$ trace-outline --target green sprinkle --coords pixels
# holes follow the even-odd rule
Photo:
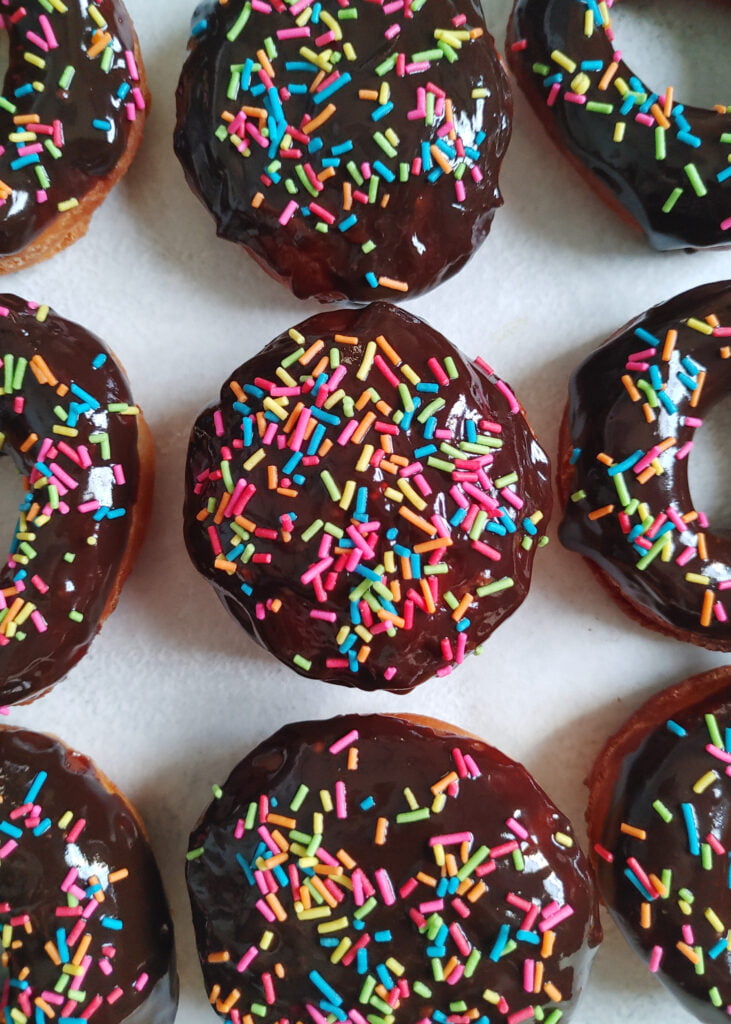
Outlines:
[[[300,654],[296,654],[293,659],[294,664],[305,671],[310,671],[312,666],[312,662]]]
[[[428,819],[431,814],[429,807],[419,809],[401,813],[396,816],[396,821],[398,824],[405,823],[410,823]]]
[[[688,163],[684,168],[687,176],[697,196],[702,197],[707,194],[707,189],[703,182],[699,172],[694,163]]]
[[[301,784],[298,789],[290,804],[290,810],[298,812],[309,792],[309,787],[304,784]]]
[[[68,616],[71,620],[75,622],[80,623],[84,621],[84,617],[82,613],[76,610],[70,611]]]
[[[662,212],[666,213],[670,213],[683,193],[683,189],[679,187],[676,187],[662,206]]]
[[[202,846],[191,850],[186,853],[186,860],[191,861],[203,856],[204,852],[204,848]]]
[[[509,589],[514,586],[515,580],[509,577],[505,577],[492,583],[477,588],[476,592],[479,597],[489,596],[496,593]]]
[[[252,9],[250,2],[247,0],[239,16],[227,33],[227,38],[229,42],[234,42],[242,32],[251,15]]]
[[[657,799],[652,804],[653,808],[665,823],[670,823],[673,819],[673,815],[672,813],[661,800]]]
[[[705,714],[705,721],[711,741],[718,749],[723,750],[725,749],[723,740],[715,715],[711,713]]]
[[[655,129],[655,157],[658,161],[666,159],[666,132],[664,128],[658,125]]]

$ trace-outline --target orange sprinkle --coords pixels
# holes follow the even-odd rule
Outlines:
[[[259,208],[264,201],[265,195],[261,192],[256,192],[251,201],[251,206],[255,208]]]
[[[660,897],[665,898],[669,895],[669,890],[659,878],[655,874],[651,873],[648,876],[651,883],[652,883],[653,887]]]
[[[408,284],[404,282],[385,276],[378,277],[378,283],[381,287],[385,287],[397,291],[408,292]]]
[[[701,370],[698,374],[697,381],[697,385],[692,394],[690,401],[690,406],[694,408],[698,405],[704,386],[707,374],[706,370]]]
[[[674,86],[668,86],[665,91],[665,95],[663,111],[665,116],[669,118],[672,111],[673,104],[674,90]]]
[[[230,953],[227,951],[222,951],[220,952],[210,953],[207,958],[207,962],[212,963],[224,963],[230,961]]]
[[[705,591],[703,599],[702,608],[700,618],[700,625],[707,628],[711,623],[715,596],[713,591],[709,589]]]
[[[450,772],[430,787],[433,794],[438,795],[448,788],[451,784],[458,782],[459,778],[458,774],[454,771]]]
[[[220,984],[215,984],[212,988],[209,997],[209,1001],[212,1005],[217,1002],[218,998],[220,994]]]
[[[644,484],[655,476],[658,475],[654,466],[650,465],[637,476],[637,479],[640,484]]]
[[[332,116],[336,110],[336,106],[330,103],[315,117],[302,127],[302,131],[308,135],[314,132]]]
[[[552,956],[555,939],[555,931],[549,930],[544,932],[540,954],[543,959],[548,959]]]
[[[275,894],[270,893],[264,898],[277,919],[281,922],[286,920],[287,916],[286,912],[279,901]],[[313,883],[317,880],[314,878]]]
[[[355,336],[350,336],[339,334],[335,334],[334,339],[336,343],[343,344],[353,345],[358,344],[359,338]]]
[[[656,121],[661,127],[666,129],[670,128],[670,123],[657,102],[651,106],[650,110]]]
[[[76,966],[81,965],[92,941],[92,937],[90,933],[85,933],[80,941],[72,959],[72,963]]]
[[[358,766],[358,760],[359,756],[357,747],[354,746],[349,749],[347,759],[347,770],[352,771],[357,770]]]
[[[726,359],[731,358],[731,346],[723,346],[720,350],[721,358]]]
[[[302,365],[307,365],[324,347],[325,342],[321,339],[318,339],[300,356],[298,361]]]
[[[40,115],[36,114],[28,114],[24,115],[17,115],[13,117],[13,123],[16,125],[24,125],[34,123],[40,123]]]
[[[275,70],[272,65],[265,50],[262,48],[255,53],[262,67],[270,78],[274,79],[276,74]]]
[[[451,617],[455,622],[459,622],[464,617],[472,602],[474,596],[470,593],[466,593],[452,613]]]
[[[676,947],[689,961],[695,965],[700,962],[700,956],[688,945],[684,942],[680,941],[676,945]]]
[[[339,849],[336,854],[336,858],[349,870],[353,870],[357,867],[357,863],[344,849]],[[353,750],[358,748],[349,748]]]
[[[376,338],[376,343],[393,365],[398,367],[402,361],[400,357],[393,348],[388,341],[382,334]]]
[[[112,37],[110,33],[99,30],[92,35],[92,45],[87,51],[87,58],[92,59],[99,55],[112,41]]]
[[[432,594],[427,580],[421,578],[420,582],[420,586],[425,602],[428,614],[434,614],[436,610]]]
[[[535,966],[534,982],[534,986],[533,990],[534,994],[539,994],[542,988],[544,973],[544,964],[542,961],[538,961]]]
[[[343,195],[342,206],[345,211],[351,211],[353,203],[352,194],[352,183],[345,181],[342,186]]]
[[[592,521],[596,520],[610,514],[614,511],[614,505],[607,505],[594,510],[588,514],[588,518]]]
[[[38,435],[34,433],[30,433],[26,439],[19,447],[19,451],[25,452],[29,450],[39,439]]]
[[[477,902],[484,894],[487,890],[485,883],[480,880],[472,886],[466,896],[467,900],[471,903]]]
[[[620,832],[621,832],[642,841],[646,840],[647,834],[645,830],[638,828],[627,823],[623,822],[620,826]]]
[[[618,63],[613,61],[608,66],[598,85],[599,90],[606,91],[618,69],[619,65]]]
[[[633,402],[639,401],[641,397],[640,393],[635,386],[631,376],[628,373],[622,376],[621,380]]]
[[[269,464],[267,467],[267,487],[272,490],[276,490],[278,483],[278,470],[275,465]]]
[[[434,536],[437,532],[436,527],[420,516],[413,513],[408,507],[402,506],[399,509],[399,514],[404,518],[430,536]],[[423,584],[427,581],[422,579],[420,582]],[[430,599],[431,597],[431,592],[429,589]]]
[[[378,817],[375,834],[375,845],[384,845],[386,841],[389,821],[384,817]]]
[[[236,573],[237,568],[236,564],[226,559],[225,556],[221,555],[216,558],[214,562],[214,567],[218,570],[226,572],[228,575],[232,575]]]
[[[353,434],[351,440],[359,445],[376,419],[376,414],[371,411],[368,411],[363,418]]]
[[[640,926],[644,929],[649,929],[652,923],[651,908],[651,904],[645,900],[641,905],[640,912]]]
[[[217,1007],[220,1013],[227,1014],[241,997],[241,992],[237,989],[234,988],[224,1002],[219,1001]]]
[[[45,944],[44,948],[47,954],[56,967],[61,965],[61,959],[54,943],[49,941]]]
[[[443,548],[447,548],[453,544],[453,540],[450,538],[439,537],[432,540],[415,545],[413,549],[415,553],[424,553]]]
[[[277,825],[289,829],[295,829],[297,823],[297,819],[274,813],[269,813],[267,816],[267,823]]]
[[[661,453],[674,446],[677,444],[677,438],[673,437],[668,437],[658,444],[657,449]]]
[[[229,386],[234,395],[238,401],[244,402],[246,401],[246,397],[245,393],[240,385],[235,381],[231,381]]]
[[[615,463],[612,457],[606,453],[600,452],[597,456],[597,460],[601,462],[607,466],[611,466]]]
[[[697,549],[700,558],[704,560],[708,559],[707,541],[705,533],[699,532],[697,535]]]
[[[647,422],[650,423],[654,422],[656,418],[654,411],[648,403],[643,403],[642,410]]]
[[[543,986],[543,990],[551,1001],[558,1003],[562,1001],[563,997],[561,991],[552,982],[548,982]]]
[[[358,98],[362,100],[377,102],[379,97],[378,91],[374,90],[364,89],[360,89],[358,92]]]
[[[663,361],[669,361],[676,344],[678,333],[676,329],[669,329],[666,334],[663,346],[661,357]]]
[[[335,175],[336,171],[334,167],[327,167],[318,173],[316,177],[318,181],[323,182]]]

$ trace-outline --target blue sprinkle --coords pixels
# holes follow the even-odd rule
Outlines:
[[[104,365],[108,358],[106,353],[99,353],[92,362],[92,366],[94,369],[98,369]]]
[[[347,231],[357,223],[357,218],[355,214],[352,214],[344,220],[338,225],[338,229],[342,232]]]
[[[99,919],[102,926],[111,930],[122,930],[124,926],[123,922],[117,918],[113,918],[108,916],[103,916]]]
[[[692,804],[688,803],[681,803],[681,808],[688,836],[689,853],[693,856],[700,856],[700,845],[696,812]]]
[[[666,391],[660,391],[657,395],[661,403],[669,413],[673,415],[677,413],[677,408],[675,404],[669,396]]]
[[[110,131],[112,128],[112,123],[107,119],[95,119],[92,121],[92,125],[95,129],[106,132]]]
[[[46,771],[39,771],[30,786],[27,792],[24,803],[29,804],[35,803],[35,801],[48,776]]]
[[[630,456],[625,459],[621,462],[609,467],[608,468],[608,475],[612,477],[631,468],[643,457],[644,453],[642,450],[637,450]],[[581,449],[576,449],[574,450],[580,453]]]
[[[508,942],[510,931],[510,924],[504,924],[500,926],[498,936],[489,955],[489,959],[494,962],[498,962]]]
[[[372,796],[368,796],[360,802],[360,808],[365,811],[372,809],[375,805],[375,801]]]
[[[389,183],[395,181],[396,176],[381,160],[376,160],[373,163],[373,169]]]
[[[516,933],[516,938],[521,941],[536,945],[541,945],[541,939],[537,933],[521,930]]]
[[[371,119],[377,122],[390,113],[394,108],[394,103],[390,101],[374,109],[371,114]]]
[[[365,276],[367,283],[373,288],[378,287],[378,280],[373,272],[368,271]]]
[[[655,336],[645,329],[640,327],[634,329],[634,334],[643,341],[651,346],[656,348],[660,346],[660,342]]]
[[[653,902],[656,898],[653,894],[649,893],[639,880],[636,875],[632,872],[630,868],[625,868],[624,873],[627,878],[639,891],[648,902]]]
[[[208,28],[208,23],[207,19],[202,19],[193,25],[191,29],[191,33],[194,38],[196,38],[203,34]]]

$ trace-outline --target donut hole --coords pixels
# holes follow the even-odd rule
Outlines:
[[[731,533],[731,473],[729,469],[729,438],[731,434],[731,400],[727,399],[717,404],[704,418],[702,427],[697,430],[694,440],[694,447],[689,458],[688,477],[694,508],[703,511],[708,518],[713,532],[723,531]]]
[[[708,0],[696,0],[691,5],[685,0],[626,0],[613,6],[612,17],[616,44],[627,64],[646,86],[662,94],[667,86],[672,86],[677,101],[706,109],[717,104],[731,102],[731,73],[728,55],[731,44],[731,20],[724,5]]]
[[[8,457],[0,457],[0,544],[4,545],[0,550],[0,564],[4,562],[16,532],[19,507],[24,500],[26,492],[23,483],[23,479],[12,459]]]

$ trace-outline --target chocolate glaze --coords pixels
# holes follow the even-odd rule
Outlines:
[[[0,361],[43,359],[59,384],[57,388],[40,383],[29,364],[24,374],[22,389],[0,394],[0,433],[6,436],[0,455],[9,454],[31,485],[21,508],[27,512],[34,503],[46,506],[50,499],[49,487],[34,485],[42,476],[34,467],[47,441],[87,447],[91,463],[84,468],[63,453],[46,453],[44,466],[57,465],[78,484],[60,497],[69,507],[69,512],[52,511],[48,521],[37,529],[31,525],[33,557],[26,563],[15,558],[24,551],[17,537],[6,562],[0,568],[0,592],[10,607],[19,596],[35,605],[48,627],[41,633],[30,618],[22,626],[27,638],[4,643],[0,621],[0,702],[17,703],[39,696],[67,673],[86,651],[115,591],[133,525],[133,515],[141,502],[138,416],[107,411],[111,403],[134,404],[126,378],[103,343],[85,329],[51,312],[43,323],[38,321],[35,308],[14,295],[0,295],[0,304],[9,314],[0,318]],[[68,414],[74,402],[79,411],[76,437],[65,437],[53,431],[62,421],[54,410],[61,408]],[[78,506],[94,500],[122,517],[95,520],[93,511],[78,512]],[[69,390],[73,383],[100,404],[93,409]],[[90,440],[91,435],[109,434],[110,454],[105,457],[103,446]],[[123,467],[124,483],[115,483],[113,466]],[[45,594],[32,581],[37,577],[49,588]],[[38,439],[23,451],[25,442],[33,433]],[[91,365],[96,358],[106,359],[98,370]],[[73,621],[68,615],[79,612],[84,621]],[[16,594],[19,573],[25,589]],[[18,411],[14,400],[24,398],[22,410]],[[66,553],[73,553],[73,562],[65,560]],[[0,367],[0,386],[6,369]]]
[[[367,934],[368,975],[393,956],[405,969],[402,976],[412,993],[393,1008],[396,1021],[430,1020],[457,1000],[500,1024],[527,1006],[543,1006],[547,1016],[559,1005],[567,1021],[588,972],[592,949],[601,939],[595,892],[579,845],[561,846],[553,836],[560,831],[573,838],[572,827],[524,768],[474,737],[465,737],[439,721],[351,715],[326,721],[291,724],[260,745],[235,768],[191,835],[187,876],[200,959],[208,991],[220,985],[219,1012],[233,988],[242,994],[233,1009],[245,1014],[251,1003],[265,1003],[262,977],[281,961],[285,977],[274,979],[275,1001],[267,1005],[264,1021],[314,1019],[306,1004],[320,1007],[323,996],[308,975],[316,970],[341,997],[343,1014],[358,1009],[363,1016],[375,1010],[359,1000],[366,976],[358,971],[352,953],[333,966],[327,934],[356,943]],[[297,829],[310,833],[313,812],[322,812],[321,790],[336,796],[337,786],[345,786],[348,817],[338,818],[336,809],[325,813],[320,849],[334,857],[341,850],[349,855],[374,889],[374,908],[363,918],[365,929],[354,927],[357,899],[345,883],[356,873],[346,868],[342,887],[332,886],[343,898],[325,918],[298,920],[291,887],[275,883],[276,895],[288,917],[268,924],[255,905],[262,895],[257,886],[248,884],[241,864],[253,862],[262,834],[258,816],[240,839],[233,838],[238,821],[248,815],[250,803],[268,797],[271,813],[296,818]],[[463,917],[448,895],[441,909],[424,907],[423,915],[461,929],[469,945],[483,954],[473,974],[435,983],[431,956],[445,966],[453,955],[464,965],[469,954],[446,936],[431,942],[418,928],[420,906],[441,897],[429,884],[417,884],[408,895],[399,891],[420,872],[440,878],[431,836],[472,831],[471,858],[483,844],[497,853],[482,875],[487,890],[478,899],[463,895]],[[546,958],[544,980],[561,991],[557,1001],[543,991],[531,995],[523,989],[523,962],[528,956],[540,960],[539,945],[518,939],[518,949],[494,962],[489,955],[504,924],[514,940],[524,921],[525,909],[505,901],[509,892],[542,908],[553,902],[572,905],[574,914],[555,926],[554,956]],[[442,811],[425,820],[397,823],[396,816],[410,809],[404,790],[409,787],[418,807],[429,807],[435,797],[431,787],[455,770],[459,778]],[[348,750],[332,754],[328,747],[355,729],[358,770],[348,768]],[[236,970],[242,956],[258,945],[264,929],[274,933],[270,950],[261,950],[245,971]],[[378,869],[386,870],[395,891],[392,905],[386,906],[378,882]],[[503,856],[496,847],[519,842],[526,868],[517,872],[509,849]],[[468,777],[453,749],[475,761],[481,777]],[[389,819],[385,844],[373,842],[379,817]],[[332,933],[320,931],[317,926],[344,917],[349,923]],[[310,793],[296,812],[289,805],[303,783]],[[515,817],[528,835],[518,842],[507,821]],[[455,844],[445,847],[462,867],[466,854]],[[466,891],[479,881],[475,867],[464,874]],[[228,962],[208,962],[209,954],[229,953]],[[490,988],[501,1001],[488,1003],[481,994]],[[431,997],[414,988],[419,979],[430,987]],[[390,932],[390,942],[373,938],[382,930]],[[282,868],[294,867],[298,858],[292,855]],[[443,941],[444,953],[432,950]]]
[[[692,855],[681,804],[691,804],[697,817],[699,841],[704,843],[709,832],[727,849],[731,844],[731,817],[726,764],[706,750],[713,740],[704,716],[714,715],[722,737],[731,724],[731,669],[725,668],[689,680],[650,699],[613,737],[595,766],[588,819],[591,838],[614,856],[612,864],[595,852],[592,858],[603,899],[628,942],[647,964],[656,945],[664,950],[657,977],[692,1015],[708,1024],[727,1019],[731,998],[731,951],[718,949],[719,939],[726,937],[705,916],[709,907],[723,923],[731,917],[731,895],[728,885],[728,855],[713,852],[710,868],[702,867],[700,855]],[[673,871],[669,896],[644,897],[625,875],[628,858],[636,858],[645,874]],[[676,945],[684,941],[683,926],[692,928],[694,943],[703,950],[703,969],[701,973]],[[651,926],[640,927],[640,906],[643,900],[651,904]],[[717,773],[710,786],[698,794],[692,787],[711,770]],[[639,839],[620,831],[622,822],[646,832],[646,839]],[[659,799],[673,818],[666,823],[652,805]],[[688,733],[681,738],[667,727],[669,719]],[[708,994],[717,987],[722,1005],[714,1006]],[[692,901],[681,909],[683,888],[692,892]]]
[[[401,296],[391,288],[371,285],[364,278],[370,272],[406,283],[411,298],[457,272],[486,237],[496,208],[503,203],[498,188],[498,170],[510,137],[512,104],[506,77],[476,0],[429,0],[423,9],[402,20],[402,10],[385,15],[381,5],[353,0],[357,21],[340,21],[345,40],[354,42],[358,62],[343,59],[336,68],[352,75],[352,83],[331,96],[338,110],[315,136],[326,144],[319,154],[304,144],[302,161],[287,160],[282,171],[298,182],[297,202],[313,202],[290,166],[308,160],[319,175],[332,146],[353,142],[316,200],[336,218],[326,235],[313,228],[318,217],[297,213],[284,225],[279,220],[292,196],[281,184],[266,188],[261,179],[272,159],[267,149],[254,144],[251,156],[243,158],[229,140],[219,141],[214,134],[222,124],[222,112],[237,113],[242,105],[262,104],[246,89],[234,100],[227,98],[232,66],[254,59],[265,38],[295,25],[293,15],[252,13],[240,37],[232,44],[225,37],[242,13],[242,3],[221,4],[211,1],[198,6],[193,20],[198,29],[178,85],[175,148],[191,188],[216,218],[218,235],[240,244],[276,278],[291,287],[296,296],[363,302]],[[446,119],[438,114],[430,127],[423,117],[409,120],[406,113],[416,108],[417,89],[430,84],[446,91],[454,106],[453,121],[466,148],[473,145],[479,131],[487,134],[478,154],[468,155],[468,168],[478,167],[483,179],[477,183],[465,173],[466,198],[459,201],[451,172],[430,183],[424,174],[412,174],[405,183],[398,180],[399,162],[409,164],[422,155],[421,142],[435,144]],[[463,42],[454,63],[442,60],[418,74],[379,73],[374,69],[391,56],[434,50],[436,28],[453,28],[452,19],[464,14],[468,28],[482,28],[483,36]],[[378,195],[390,194],[389,205],[353,203],[358,223],[342,232],[338,227],[351,214],[343,209],[343,182],[358,186],[344,164],[352,160],[359,166],[379,159],[398,179],[389,185],[383,176]],[[291,82],[313,84],[313,73],[285,71],[284,61],[302,61],[301,46],[317,49],[314,39],[276,39],[275,84],[279,88]],[[315,116],[326,106],[307,92],[283,100],[287,123],[298,129],[305,115]],[[387,83],[394,110],[381,119],[370,118],[378,104],[358,98],[358,89],[378,90]],[[388,156],[372,139],[375,132],[394,128],[399,139],[397,157]],[[322,10],[334,17],[344,4],[325,0]],[[389,41],[383,33],[391,24],[401,24],[401,32]],[[360,246],[370,239],[377,245],[366,255]],[[251,205],[257,191],[265,195],[257,210]],[[487,90],[485,98],[472,98],[474,88]],[[452,169],[459,160],[448,156]]]
[[[700,617],[705,591],[714,590],[714,599],[731,610],[724,582],[731,580],[731,540],[727,531],[715,530],[701,518],[688,522],[685,532],[671,531],[674,555],[668,562],[657,556],[643,571],[636,569],[642,554],[633,547],[617,515],[622,507],[614,481],[596,455],[605,453],[618,464],[637,451],[645,452],[668,437],[678,441],[659,456],[663,473],[639,485],[631,468],[623,473],[631,496],[647,503],[653,519],[671,508],[681,516],[694,512],[688,481],[688,459],[675,457],[687,442],[691,442],[697,429],[686,422],[687,417],[702,420],[715,403],[728,395],[731,370],[727,336],[717,333],[704,334],[686,324],[689,317],[701,321],[714,314],[726,330],[731,326],[731,282],[720,282],[693,289],[657,306],[630,322],[581,364],[571,378],[561,484],[566,511],[558,533],[563,544],[590,559],[615,584],[646,625],[712,649],[731,651],[731,622],[723,621],[714,613],[708,625],[701,624]],[[620,378],[649,381],[649,364],[655,364],[677,412],[658,405],[655,422],[648,424],[641,408],[643,400],[634,402]],[[649,341],[635,333],[638,328],[658,338],[658,352],[644,361],[648,370],[626,370],[628,355],[648,349]],[[693,406],[682,359],[689,358],[706,374],[699,401]],[[698,553],[685,566],[675,561],[685,548],[697,546],[699,533],[705,535],[707,558]],[[678,330],[675,350],[669,362],[661,358],[666,331]],[[612,505],[615,512],[590,521],[590,512]],[[685,580],[688,572],[709,578],[706,585]],[[573,449],[581,449],[573,467],[568,464]],[[586,499],[575,501],[568,496],[584,490]],[[630,520],[633,530],[639,522],[637,515]]]
[[[615,54],[620,53],[614,81],[641,77],[621,60],[621,39],[613,40],[598,22],[589,38],[584,35],[585,5],[571,0],[516,0],[511,19],[506,46],[510,66],[537,115],[559,148],[570,156],[610,203],[622,210],[643,229],[653,247],[659,250],[725,247],[731,245],[731,175],[719,181],[717,176],[728,169],[728,146],[718,140],[731,131],[731,113],[716,111],[674,103],[679,120],[671,113],[669,125],[662,133],[667,153],[661,161],[655,157],[655,126],[636,121],[635,115],[648,113],[637,105],[625,114],[619,113],[623,100],[614,83],[603,90],[598,87]],[[612,113],[591,112],[585,105],[564,100],[584,61],[600,62],[602,68],[583,73],[591,83],[583,94],[587,101],[613,105]],[[694,164],[707,194],[698,197],[684,168]],[[572,73],[551,58],[556,50],[578,65]],[[559,93],[551,106],[547,102],[554,74],[562,75]],[[676,187],[684,191],[669,213],[662,210]],[[625,124],[623,141],[614,142],[615,125],[620,121]],[[688,132],[700,145],[679,139],[677,133],[687,128]],[[534,70],[536,64],[549,67],[548,75]],[[649,99],[652,84],[641,85]],[[661,93],[665,86],[653,83]],[[513,49],[525,41],[525,48]]]
[[[135,51],[136,39],[129,16],[120,0],[98,0],[94,6],[108,23],[113,55],[108,73],[102,69],[99,57],[91,59],[86,55],[98,26],[87,14],[88,0],[65,0],[66,13],[45,10],[39,3],[28,4],[26,0],[3,0],[0,13],[4,17],[10,45],[9,64],[1,95],[18,109],[13,113],[0,107],[0,139],[6,150],[0,157],[0,179],[12,189],[12,195],[0,208],[0,256],[18,253],[59,215],[58,203],[74,198],[79,200],[111,173],[125,151],[132,123],[126,116],[125,99],[116,94],[121,86],[132,84],[123,51]],[[44,126],[60,120],[63,134],[62,158],[53,160],[42,154],[40,162],[13,169],[10,164],[18,159],[17,147],[7,137],[18,130],[14,117],[38,117]],[[39,183],[35,168],[45,165],[50,177],[47,202],[36,202]],[[29,32],[42,41],[46,38],[42,22],[45,17],[59,45],[44,49],[26,39]],[[66,91],[57,85],[69,64],[75,68],[75,77]],[[17,96],[16,91],[34,81],[43,83],[44,89]],[[46,68],[40,68],[24,59],[27,52],[44,60]],[[95,119],[111,123],[107,133],[92,124]],[[12,17],[22,10],[26,13],[17,20]]]
[[[29,929],[16,922],[12,928],[13,946],[2,956],[3,987],[0,1006],[5,1011],[33,1013],[33,1001],[54,990],[64,966],[54,964],[45,944],[52,943],[65,963],[72,960],[88,936],[88,968],[80,984],[66,986],[86,993],[75,1008],[72,1001],[64,1016],[80,1017],[88,1010],[98,1024],[170,1024],[175,1016],[178,990],[172,924],[157,865],[135,812],[96,770],[90,760],[48,736],[23,730],[4,728],[0,730],[0,788],[3,810],[2,863],[0,867],[0,925],[9,929],[11,919],[29,915]],[[75,895],[82,912],[95,903],[94,886],[103,898],[86,918],[84,927],[74,936],[80,916],[60,916],[56,910],[73,904]],[[29,802],[28,796],[43,771],[48,776]],[[126,869],[129,876],[109,882],[109,875]],[[68,957],[64,956],[58,930],[65,932]],[[123,923],[122,929],[105,926],[104,919]],[[57,822],[69,811],[70,819],[63,829]],[[55,1012],[59,1018],[68,1000],[62,1000]],[[65,880],[76,889],[60,890]],[[122,994],[107,1000],[118,986]],[[67,879],[72,868],[77,872],[75,880]],[[103,968],[107,962],[114,968],[107,974]],[[145,974],[148,981],[134,985]]]
[[[301,674],[369,690],[384,688],[403,693],[455,662],[443,655],[442,640],[474,650],[522,602],[528,591],[535,547],[545,531],[551,503],[548,459],[535,439],[515,399],[494,374],[468,360],[443,337],[419,319],[383,302],[360,310],[335,310],[313,317],[293,329],[302,342],[285,333],[233,373],[222,387],[220,401],[202,412],[192,431],[186,471],[185,538],[193,563],[212,584],[223,603],[255,639]],[[393,611],[403,616],[410,589],[422,587],[404,574],[397,549],[394,570],[383,570],[382,558],[401,544],[410,550],[434,537],[402,517],[402,506],[418,512],[410,498],[396,501],[398,476],[381,468],[377,452],[362,470],[356,467],[366,443],[381,451],[378,422],[393,426],[404,407],[401,393],[374,367],[366,382],[356,379],[368,342],[384,334],[402,362],[393,369],[421,404],[407,427],[390,436],[394,452],[411,467],[418,461],[430,490],[418,515],[428,521],[441,516],[452,543],[438,560],[449,569],[436,577],[438,594],[432,614],[415,609],[413,627],[372,636],[367,661],[350,665],[336,638],[341,627],[355,625],[350,612],[350,594],[365,580],[360,567],[340,572],[325,601],[319,600],[313,583],[300,579],[321,557],[322,531],[304,540],[308,526],[319,519],[344,532],[363,521],[354,500],[347,509],[331,499],[320,474],[327,470],[341,490],[349,479],[368,492],[366,518],[382,527],[366,535],[375,557],[365,556],[361,564],[387,582],[400,581],[401,597]],[[242,465],[260,444],[240,450],[244,420],[263,410],[261,401],[250,393],[246,408],[239,404],[230,386],[248,387],[261,380],[280,383],[275,371],[289,354],[323,340],[326,355],[334,345],[348,373],[335,386],[357,401],[366,387],[374,387],[387,404],[358,443],[338,439],[351,418],[340,401],[328,411],[337,421],[326,430],[333,447],[310,467],[303,462],[283,472],[294,452],[290,446],[278,450],[276,438],[265,448],[266,457],[249,471]],[[478,537],[492,548],[493,558],[477,551],[468,533],[450,520],[460,509],[451,492],[455,477],[428,463],[430,442],[417,415],[438,396],[446,400],[437,420],[454,444],[462,443],[469,427],[485,419],[500,425],[493,466],[486,465],[489,487],[477,481],[478,501],[495,500],[505,511],[512,533],[480,532]],[[241,514],[258,528],[278,530],[281,514],[298,516],[290,538],[254,536],[256,553],[272,559],[268,564],[257,563],[239,547],[243,534],[232,531],[232,516],[213,514],[228,488],[220,473],[221,460],[227,461],[233,479],[257,487]],[[459,376],[433,393],[418,391],[399,368],[407,363],[423,382],[436,381],[429,359],[443,361],[452,356]],[[311,408],[318,403],[311,398],[316,356],[302,366],[290,363],[288,372],[303,382],[303,394],[290,399]],[[443,595],[450,590],[459,601],[470,593],[466,640],[459,641],[461,627]],[[523,507],[515,510],[491,480],[518,472],[516,490]],[[277,465],[280,480],[301,474],[292,494],[283,496],[269,487],[267,473],[270,465]],[[237,548],[233,561],[217,566],[210,530],[217,534],[224,553]],[[476,588],[508,577],[515,585],[480,598]],[[544,512],[527,547],[525,519]],[[335,335],[358,336],[359,344],[335,344]],[[261,609],[278,598],[282,609],[260,614]],[[313,618],[311,612],[333,615],[334,622]],[[372,404],[353,414],[361,423]],[[462,497],[465,506],[476,503],[473,493]],[[310,669],[293,659],[300,655],[312,663]],[[326,664],[332,658],[346,661],[343,667]],[[442,448],[434,455],[454,461]],[[385,535],[390,528],[398,532],[393,540]],[[418,556],[426,564],[432,552]],[[364,645],[359,637],[354,653]],[[220,414],[223,434],[215,420]]]

